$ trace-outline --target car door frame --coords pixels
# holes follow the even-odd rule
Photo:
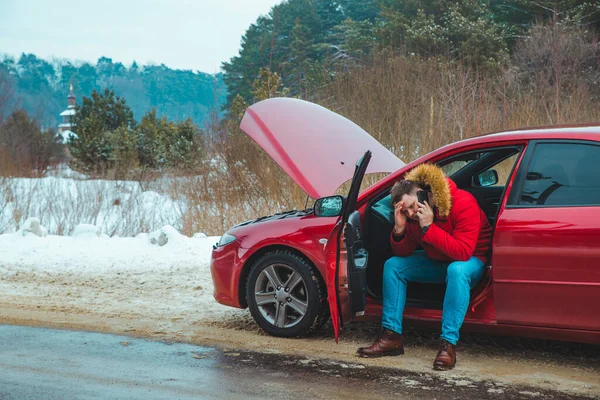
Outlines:
[[[489,151],[496,149],[515,147],[521,147],[520,153],[512,169],[500,199],[498,211],[495,215],[499,215],[502,207],[506,204],[507,194],[512,184],[515,177],[515,172],[522,160],[527,148],[528,141],[523,139],[516,140],[512,139],[505,142],[483,143],[460,147],[445,151],[441,151],[424,156],[410,163],[363,192],[357,202],[356,208],[364,213],[371,201],[381,195],[383,191],[388,190],[399,179],[409,171],[418,165],[424,163],[432,163],[437,164],[442,160],[451,158],[460,154],[478,151]],[[478,305],[486,301],[493,302],[493,298],[489,295],[492,291],[491,278],[482,284],[481,289],[477,291],[478,295],[471,299],[470,308],[473,312]],[[332,320],[337,339],[340,311],[336,308],[334,317],[334,312],[332,309]],[[486,308],[481,317],[486,320],[492,321],[494,317],[493,306]],[[338,295],[339,291],[337,284],[334,288],[329,288],[329,279],[328,284],[329,295]],[[348,296],[345,296],[337,301],[340,306],[349,301]],[[373,305],[367,301],[368,314],[374,312]],[[432,315],[428,311],[426,315],[421,316],[426,319],[430,319]],[[329,262],[329,272],[335,264],[335,258],[333,262]],[[333,237],[329,237],[328,244],[332,241]],[[339,223],[334,230],[339,229]],[[433,317],[433,319],[438,319],[438,317]],[[344,324],[349,321],[343,321]]]
[[[362,240],[361,223],[362,217],[357,208],[360,188],[372,155],[371,151],[367,150],[363,156],[357,161],[354,175],[352,179],[349,191],[343,206],[341,217],[329,237],[328,244],[335,243],[335,262],[330,264],[327,276],[330,311],[336,340],[338,340],[341,328],[355,316],[363,313],[366,306],[366,298],[365,271],[368,258]],[[352,282],[358,278],[359,282]],[[334,282],[330,282],[332,277]]]

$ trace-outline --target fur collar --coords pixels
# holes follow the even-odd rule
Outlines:
[[[432,193],[434,201],[440,216],[446,217],[450,214],[451,204],[451,192],[449,183],[442,169],[436,165],[430,164],[420,164],[407,173],[404,178],[414,182],[421,187],[426,189],[430,189]]]

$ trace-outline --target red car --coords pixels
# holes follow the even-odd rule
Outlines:
[[[472,291],[470,308],[465,319],[463,330],[593,343],[600,342],[600,126],[554,127],[519,130],[476,137],[445,146],[406,165],[356,124],[318,105],[294,99],[278,98],[262,101],[248,108],[240,127],[269,154],[315,202],[312,209],[279,213],[239,224],[224,234],[212,252],[211,269],[215,289],[214,296],[219,303],[238,308],[248,307],[259,326],[271,335],[287,337],[302,336],[319,327],[331,316],[337,340],[341,327],[353,319],[378,319],[381,315],[381,281],[384,262],[392,256],[389,239],[393,224],[390,187],[414,166],[426,162],[440,165],[460,188],[468,191],[474,196],[494,227],[493,241],[487,273]],[[409,283],[404,319],[425,323],[440,322],[445,288],[443,284]],[[364,173],[390,173],[385,178],[359,193]],[[352,178],[348,196],[335,196],[335,190]]]

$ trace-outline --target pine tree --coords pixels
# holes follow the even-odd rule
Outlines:
[[[115,131],[125,129],[130,131],[134,129],[136,124],[131,110],[123,99],[115,95],[113,91],[106,89],[103,94],[93,91],[91,98],[83,97],[82,106],[78,108],[74,119],[76,136],[70,138],[68,144],[72,155],[76,161],[75,165],[89,172],[105,171],[113,166],[115,159],[114,154],[115,144],[113,143]]]

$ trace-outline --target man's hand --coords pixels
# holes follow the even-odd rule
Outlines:
[[[399,235],[403,234],[405,230],[406,226],[407,217],[403,211],[403,207],[404,205],[402,201],[396,203],[394,212],[395,218],[394,234]]]
[[[426,200],[424,204],[419,202],[418,205],[417,218],[418,216],[420,227],[422,228],[429,225],[433,223],[434,219],[434,214],[432,209]]]

